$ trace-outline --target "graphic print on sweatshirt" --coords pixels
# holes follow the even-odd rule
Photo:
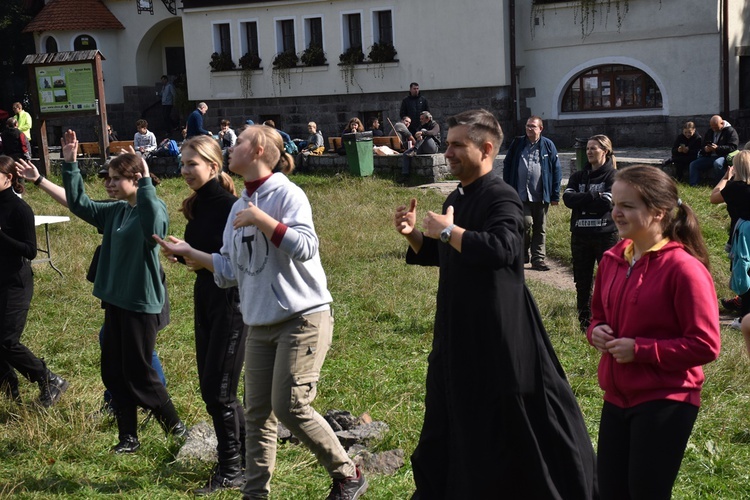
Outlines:
[[[263,272],[268,262],[269,254],[269,247],[270,243],[264,234],[254,226],[247,226],[234,231],[234,241],[235,253],[237,256],[237,267],[245,274],[249,276],[255,276]]]

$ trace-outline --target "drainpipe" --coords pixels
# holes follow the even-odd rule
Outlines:
[[[517,76],[516,49],[516,25],[515,0],[509,0],[509,40],[510,62],[510,78],[511,114],[511,137],[518,135],[518,119]]]
[[[722,77],[723,103],[722,116],[725,117],[729,116],[730,101],[729,94],[729,24],[729,0],[723,0],[722,3],[723,10],[722,15],[722,28],[721,32],[722,40]]]

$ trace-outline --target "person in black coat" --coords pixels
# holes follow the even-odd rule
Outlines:
[[[407,264],[439,266],[440,270],[432,351],[428,359],[424,421],[418,445],[411,458],[417,491],[412,498],[504,498],[589,499],[597,496],[594,452],[584,419],[547,335],[532,296],[525,285],[523,267],[523,207],[515,190],[491,167],[502,142],[502,129],[492,114],[485,110],[466,111],[448,119],[447,156],[453,174],[461,183],[448,197],[440,214],[428,211],[422,223],[423,231],[417,231],[416,199],[395,209],[394,228],[408,240]]]
[[[409,130],[413,136],[420,128],[420,122],[419,118],[422,112],[429,111],[429,105],[427,100],[422,96],[420,94],[419,84],[413,81],[410,85],[410,94],[402,100],[399,115],[400,117],[409,116],[411,120]]]
[[[694,121],[687,121],[683,126],[682,131],[675,139],[671,151],[671,158],[666,161],[664,165],[673,164],[675,169],[675,178],[679,181],[683,181],[685,177],[685,173],[689,170],[690,163],[696,159],[701,148],[702,144],[702,136],[696,132]]]
[[[712,177],[714,185],[723,176],[726,170],[725,164],[726,156],[739,148],[739,138],[735,129],[719,115],[714,115],[710,120],[710,128],[703,137],[703,146],[700,151],[697,159],[690,163],[689,170],[689,182],[692,187],[699,183],[702,171],[714,169]]]
[[[239,307],[239,293],[237,287],[219,288],[214,281],[213,273],[194,262],[180,257],[196,275],[194,290],[194,318],[196,357],[201,394],[213,423],[217,439],[218,464],[205,487],[193,492],[197,495],[205,495],[221,489],[236,488],[242,485],[245,442],[245,421],[242,403],[237,398],[237,389],[244,359],[245,345],[248,327],[244,324]],[[225,223],[237,198],[233,182],[229,175],[222,171],[222,151],[218,142],[209,136],[194,136],[182,145],[182,176],[193,191],[183,202],[181,210],[188,220],[184,238],[193,248],[209,253],[218,253],[221,248]]]
[[[16,370],[29,380],[38,384],[40,393],[37,403],[48,408],[57,402],[68,387],[68,382],[48,369],[44,361],[36,356],[20,341],[25,325],[33,294],[33,275],[31,264],[37,253],[37,247],[34,212],[19,196],[25,191],[12,158],[4,155],[0,157],[0,391],[15,402],[20,402]]]

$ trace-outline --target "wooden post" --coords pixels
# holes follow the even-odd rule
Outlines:
[[[104,88],[104,83],[101,62],[101,54],[97,51],[94,62],[95,92],[98,106],[97,113],[99,117],[99,125],[101,130],[99,144],[102,162],[106,162],[109,155],[109,140],[106,128],[108,122],[107,118],[106,103]]]
[[[40,109],[38,99],[38,93],[37,91],[36,98],[32,99],[32,110],[30,110],[32,114],[32,138],[37,142],[40,159],[40,165],[36,165],[41,175],[48,175],[50,171],[50,163],[48,143],[46,129],[46,119],[41,117]],[[35,82],[34,66],[28,66],[29,77],[29,81]],[[34,88],[37,88],[35,83]]]

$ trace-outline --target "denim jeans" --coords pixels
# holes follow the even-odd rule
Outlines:
[[[689,182],[690,186],[695,186],[700,182],[701,172],[708,170],[713,168],[712,185],[715,185],[725,173],[725,169],[724,165],[725,161],[725,157],[715,156],[702,156],[690,163],[689,170]]]
[[[246,467],[246,483],[242,490],[244,497],[263,498],[269,494],[271,477],[275,466],[277,439],[277,421],[281,422],[314,453],[318,461],[333,478],[344,478],[356,475],[355,467],[328,423],[310,406],[315,397],[320,371],[331,343],[333,328],[333,318],[329,310],[296,317],[276,325],[262,326],[250,326],[246,342],[245,371]]]

